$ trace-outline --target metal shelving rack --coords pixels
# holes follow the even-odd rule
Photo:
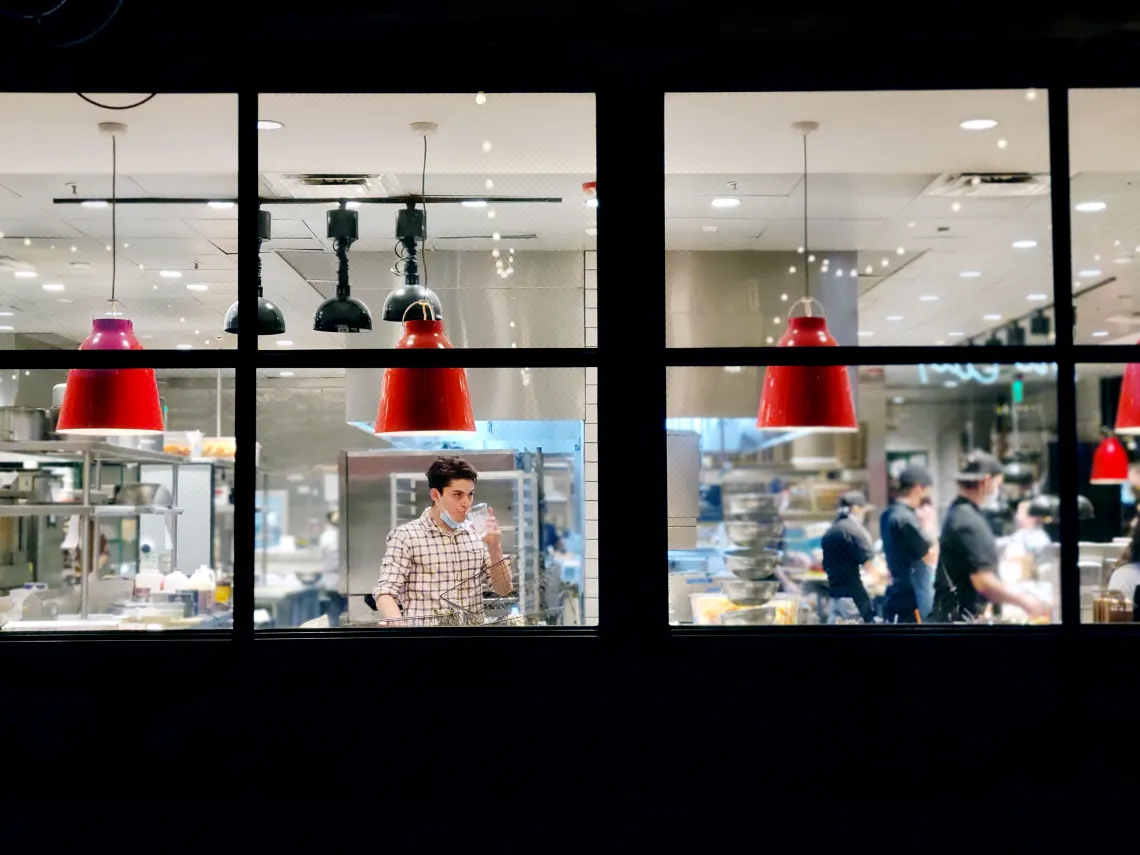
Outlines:
[[[514,534],[518,557],[516,570],[519,612],[526,615],[528,605],[533,604],[540,608],[538,589],[541,569],[539,565],[540,549],[538,523],[538,489],[536,475],[519,470],[479,472],[479,482],[508,482],[514,485],[513,505],[516,509],[513,525],[499,525],[503,534]],[[425,473],[399,472],[390,474],[391,506],[390,531],[419,517],[416,507],[417,484],[427,481]]]
[[[95,568],[95,550],[90,542],[90,519],[117,518],[155,514],[169,516],[171,528],[171,567],[177,567],[177,520],[183,509],[177,507],[179,465],[195,461],[166,453],[127,448],[93,440],[64,440],[59,441],[36,441],[0,442],[0,454],[12,454],[50,464],[65,461],[79,461],[82,466],[82,501],[77,504],[64,503],[17,505],[0,505],[0,516],[35,516],[68,515],[80,517],[83,523],[80,548],[83,559],[80,586],[80,617],[87,620],[90,577]],[[101,462],[168,464],[172,466],[171,494],[173,506],[169,508],[150,506],[130,506],[92,503],[91,495]]]

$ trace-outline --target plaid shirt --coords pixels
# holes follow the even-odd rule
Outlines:
[[[427,618],[440,612],[451,613],[458,607],[472,613],[481,619],[484,613],[483,594],[490,581],[491,564],[487,546],[464,526],[450,534],[446,533],[433,521],[428,508],[418,519],[400,526],[388,534],[380,575],[373,589],[373,597],[392,596],[402,605],[404,619]],[[509,572],[509,557],[499,563],[506,563]]]

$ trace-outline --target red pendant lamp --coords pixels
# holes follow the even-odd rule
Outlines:
[[[767,366],[756,425],[759,430],[811,430],[821,432],[853,432],[859,429],[855,412],[849,374],[846,366],[788,365]],[[810,314],[811,298],[805,298],[797,302],[808,304],[808,316],[789,318],[788,327],[778,343],[777,347],[834,347],[838,344],[828,331],[825,318]]]
[[[1127,452],[1123,444],[1114,436],[1106,431],[1094,454],[1091,473],[1089,483],[1095,485],[1116,485],[1128,483],[1129,461]]]
[[[1140,363],[1131,363],[1126,366],[1122,382],[1117,411],[1117,415],[1114,429],[1117,434],[1132,435],[1140,435]]]
[[[841,365],[791,365],[787,366],[770,366],[766,369],[756,428],[764,430],[809,430],[819,432],[856,432],[859,428],[855,412],[850,378],[847,368]],[[806,313],[804,317],[789,317],[788,326],[778,343],[777,347],[834,347],[838,344],[828,330],[823,314],[813,316],[812,305],[819,302],[810,297],[810,275],[807,263],[808,244],[807,181],[807,136],[819,127],[817,122],[796,122],[792,128],[803,136],[804,188],[804,211],[805,297],[793,304],[792,311],[797,305],[804,304]]]
[[[374,433],[387,435],[424,436],[455,432],[474,432],[476,428],[465,370],[461,368],[411,368],[394,367],[385,369]],[[430,303],[426,300],[418,303],[427,319],[404,321],[404,335],[396,345],[397,349],[449,349],[453,347],[444,334],[442,321],[435,318]]]
[[[132,368],[128,369],[73,369],[69,371],[56,431],[61,434],[96,436],[158,434],[163,432],[164,426],[154,369]],[[116,212],[117,157],[116,137],[126,131],[126,125],[108,122],[99,124],[100,131],[112,136],[112,280],[109,310],[93,319],[91,333],[80,346],[79,350],[142,350],[143,346],[135,336],[132,323],[115,298],[117,247]]]

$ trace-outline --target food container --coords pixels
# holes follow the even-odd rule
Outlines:
[[[197,458],[203,456],[203,434],[198,431],[176,431],[164,433],[163,448],[164,453],[190,458]]]
[[[690,623],[695,619],[691,599],[694,594],[720,593],[720,579],[716,579],[703,572],[671,572],[668,577],[669,605],[669,621],[677,623]]]
[[[735,548],[724,550],[723,556],[727,569],[741,579],[756,581],[771,578],[782,562],[782,553],[777,550],[769,549],[755,549]]]
[[[746,625],[750,626],[765,625],[772,625],[776,623],[779,616],[779,609],[762,606],[760,607],[747,608],[723,612],[720,618],[721,625]]]
[[[224,460],[233,460],[236,454],[236,439],[232,437],[207,437],[202,440],[201,447],[201,456],[206,458]]]
[[[1102,623],[1133,622],[1133,604],[1127,601],[1123,593],[1115,590],[1104,590],[1095,599],[1093,605],[1093,619],[1095,623]]]
[[[782,521],[776,519],[768,522],[744,521],[726,521],[724,525],[727,538],[736,548],[759,549],[769,548],[771,544],[782,537],[784,528]]]
[[[721,587],[723,593],[734,605],[743,606],[759,606],[768,602],[779,591],[779,581],[753,581],[736,578],[726,578],[722,580]]]
[[[695,593],[690,595],[690,599],[693,624],[698,625],[718,625],[722,614],[733,609],[733,603],[724,594],[714,593]]]
[[[0,441],[7,442],[30,441],[42,441],[48,438],[49,420],[48,412],[44,409],[10,406],[12,407],[0,407]]]

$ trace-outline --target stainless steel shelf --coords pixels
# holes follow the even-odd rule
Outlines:
[[[160,452],[132,449],[92,440],[63,440],[59,441],[36,441],[0,442],[0,453],[82,460],[84,453],[90,453],[94,461],[111,461],[180,464],[192,462],[189,458]]]
[[[117,518],[147,515],[181,515],[184,509],[158,506],[135,506],[110,504],[102,505],[86,505],[70,503],[51,504],[0,505],[0,517],[53,516],[89,515],[99,518]]]

